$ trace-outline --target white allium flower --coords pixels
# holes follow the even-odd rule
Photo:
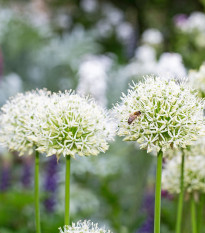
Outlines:
[[[147,149],[148,152],[162,150],[163,152],[172,147],[176,148],[179,147],[185,148],[198,138],[198,136],[202,134],[202,129],[204,125],[203,116],[203,110],[204,104],[203,100],[199,99],[196,92],[184,83],[178,83],[175,79],[168,81],[160,77],[156,77],[148,76],[144,81],[137,84],[133,84],[129,90],[127,95],[123,94],[122,98],[122,103],[117,105],[115,108],[119,122],[118,136],[125,136],[124,141],[137,141],[140,145],[140,149]]]
[[[124,22],[120,24],[116,27],[116,33],[119,40],[128,41],[131,37],[132,36],[134,31],[133,28],[132,24],[127,22]]]
[[[47,157],[56,154],[58,158],[62,153],[64,156],[69,155],[73,157],[77,154],[81,156],[97,155],[101,152],[105,152],[108,148],[108,141],[113,139],[113,133],[112,124],[107,112],[96,104],[93,100],[86,97],[82,97],[71,91],[63,93],[53,94],[50,100],[50,103],[47,109],[43,112],[37,113],[37,119],[42,122],[40,129],[36,128],[36,135],[31,138],[33,140],[38,144],[38,151],[47,153]]]
[[[142,37],[143,44],[144,43],[154,45],[161,44],[163,42],[163,38],[162,34],[159,30],[152,28],[150,28],[143,32]]]
[[[143,63],[150,62],[156,62],[156,52],[154,48],[152,46],[148,45],[143,45],[138,47],[135,53],[135,56],[137,60]]]
[[[205,63],[203,64],[202,64],[199,70],[200,71],[191,70],[189,73],[189,81],[192,87],[199,91],[199,93],[201,97],[205,97]]]
[[[105,106],[106,106],[107,102],[106,94],[107,88],[107,84],[108,72],[111,66],[112,62],[110,58],[105,56],[89,56],[80,64],[79,71],[79,78],[80,76],[79,83],[77,89],[80,93],[85,94],[83,95],[88,94],[92,96],[100,105]]]
[[[186,33],[201,32],[205,32],[205,14],[201,12],[193,12],[183,23],[183,24],[178,25],[179,29],[180,29],[184,32]]]
[[[111,25],[116,26],[120,24],[123,20],[124,17],[123,12],[123,11],[113,6],[112,4],[106,3],[107,4],[103,4],[102,8],[103,14]]]
[[[48,97],[50,93],[45,90],[38,90],[36,91],[28,92],[24,94],[20,93],[13,97],[2,107],[0,117],[0,143],[5,147],[12,151],[16,151],[20,152],[20,155],[27,153],[31,154],[34,149],[35,143],[28,138],[33,135],[36,130],[41,123],[35,119],[35,115],[36,111],[44,113],[45,108],[48,104]]]
[[[98,2],[95,0],[82,0],[80,4],[80,5],[84,11],[88,13],[92,13],[96,11],[98,7]]]
[[[189,193],[200,192],[205,192],[205,157],[204,155],[202,156],[199,155],[195,156],[189,156],[185,158],[184,175],[184,185],[185,191]],[[180,193],[180,178],[181,160],[181,156],[176,156],[165,164],[165,166],[162,172],[162,188],[170,192],[171,193],[176,194]]]
[[[99,228],[98,225],[99,224],[94,224],[93,222],[84,220],[85,221],[79,221],[75,224],[76,223],[72,223],[72,226],[64,226],[64,229],[59,228],[60,232],[61,233],[111,233],[111,231],[109,230],[107,230],[103,228]]]
[[[154,74],[156,71],[157,62],[156,57],[156,52],[154,48],[152,46],[148,45],[143,45],[138,47],[135,53],[135,57],[132,62],[125,67],[125,70],[127,74],[126,76],[129,77],[136,76],[140,76],[150,74]]]
[[[200,155],[201,156],[205,156],[205,137],[201,137],[196,141],[195,141],[193,145],[189,146],[185,149],[183,149],[183,154],[184,152],[185,157],[192,156],[196,156]],[[170,149],[165,152],[165,156],[168,158],[172,158],[176,156],[180,156],[181,158],[182,154],[182,150],[174,149]]]
[[[164,75],[174,77],[185,77],[187,73],[186,70],[186,69],[183,63],[182,57],[180,54],[176,53],[163,53],[160,57],[156,68],[159,75]]]

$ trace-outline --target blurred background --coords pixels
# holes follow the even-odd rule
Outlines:
[[[46,88],[53,91],[69,89],[74,89],[81,93],[88,94],[94,97],[99,104],[110,109],[114,103],[120,100],[121,92],[126,92],[129,83],[133,80],[137,82],[146,74],[168,74],[174,76],[185,76],[190,69],[198,69],[205,59],[205,0],[199,0],[107,0],[11,0],[0,0],[0,107],[11,96],[17,93],[37,88]],[[71,197],[71,220],[88,219],[106,226],[116,233],[153,233],[153,225],[154,191],[155,169],[155,158],[143,151],[139,151],[138,147],[135,143],[122,142],[121,138],[117,138],[110,146],[110,150],[106,153],[93,158],[77,158],[72,160]],[[15,153],[11,153],[0,147],[0,233],[34,233],[33,184],[33,156],[18,157]],[[40,179],[41,183],[42,233],[53,233],[58,232],[58,227],[63,226],[64,204],[64,157],[57,164],[55,156],[47,158],[41,157]],[[174,233],[177,198],[163,191],[162,210],[162,233]],[[190,216],[186,213],[189,203],[186,203],[183,227],[183,233],[189,232]]]

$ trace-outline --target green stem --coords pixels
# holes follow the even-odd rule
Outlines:
[[[200,233],[201,229],[201,225],[203,217],[203,209],[204,199],[203,195],[200,195],[199,205],[198,212],[197,221],[198,219],[198,232]]]
[[[66,165],[65,182],[65,225],[70,225],[70,212],[69,214],[70,210],[70,157],[68,154],[66,157]]]
[[[160,229],[161,207],[161,182],[162,164],[162,159],[163,155],[162,151],[159,151],[157,157],[157,162],[156,179],[155,196],[155,209],[154,226],[154,233],[160,233]]]
[[[197,233],[197,229],[196,216],[196,209],[194,197],[192,195],[191,202],[191,211],[192,225],[192,231],[193,233]]]
[[[180,187],[180,192],[178,202],[177,221],[176,222],[176,233],[181,233],[181,223],[182,219],[183,207],[184,191],[184,153],[182,150],[181,165],[181,172],[180,176],[181,174]]]
[[[39,152],[36,151],[35,158],[35,188],[34,192],[35,198],[35,212],[36,228],[36,232],[39,233],[41,232],[40,219],[40,212],[39,191]]]

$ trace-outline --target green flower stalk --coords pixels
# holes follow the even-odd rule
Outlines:
[[[56,93],[51,96],[49,105],[43,112],[37,112],[36,118],[41,124],[34,134],[28,138],[32,140],[37,144],[37,151],[48,154],[46,156],[56,155],[58,160],[62,154],[66,159],[65,193],[65,225],[69,225],[70,221],[69,207],[70,197],[70,157],[75,157],[76,153],[80,156],[97,156],[100,152],[104,152],[109,149],[108,141],[113,140],[114,132],[113,124],[112,124],[107,112],[96,104],[93,100],[86,97],[82,97],[76,94],[72,90],[64,93]]]
[[[133,84],[129,90],[127,95],[123,94],[121,100],[123,101],[115,107],[116,115],[118,119],[118,136],[124,136],[124,141],[137,141],[140,145],[140,149],[145,149],[149,152],[157,152],[157,168],[156,185],[155,208],[155,220],[154,233],[160,233],[160,225],[161,175],[161,158],[168,149],[175,148],[185,148],[193,143],[202,133],[201,129],[204,128],[203,113],[203,108],[204,104],[202,100],[197,97],[197,93],[184,82],[180,82],[173,79],[168,80],[162,77],[155,77],[149,76],[137,84]]]
[[[197,233],[197,228],[196,213],[196,204],[194,198],[194,196],[192,196],[191,201],[191,215],[192,227],[192,231],[193,233]]]
[[[41,232],[40,221],[40,215],[39,192],[39,154],[35,151],[36,143],[29,139],[29,136],[32,136],[38,127],[41,123],[35,119],[36,111],[40,112],[44,110],[49,103],[49,97],[50,93],[45,90],[38,90],[36,91],[28,92],[24,94],[19,94],[12,98],[2,107],[0,115],[0,144],[5,147],[6,147],[11,151],[15,151],[19,152],[20,156],[26,154],[35,154],[35,177],[34,188],[35,204],[36,226],[36,232],[39,233]]]
[[[184,162],[185,158],[183,157],[185,157],[183,151],[182,153],[181,158],[181,162],[180,179],[180,191],[178,203],[177,217],[176,226],[176,233],[180,233],[181,232],[181,228],[182,216],[183,210],[184,194]]]

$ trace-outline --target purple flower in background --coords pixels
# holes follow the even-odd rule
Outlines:
[[[11,170],[9,165],[5,165],[5,166],[3,165],[0,176],[0,190],[1,192],[5,192],[9,189],[11,182]]]
[[[174,17],[174,22],[177,27],[179,27],[183,26],[183,25],[187,20],[187,16],[184,14],[179,14]]]
[[[142,226],[137,232],[138,233],[153,233],[154,223],[154,218],[152,217],[148,217],[147,219]]]
[[[171,195],[168,191],[164,190],[162,190],[161,193],[162,198],[169,199],[167,200],[172,200],[173,199],[173,195]]]
[[[55,208],[56,202],[55,195],[57,188],[57,161],[55,156],[51,156],[49,161],[48,164],[46,173],[46,177],[45,181],[44,188],[48,195],[44,202],[45,210],[46,208],[47,212],[53,212]]]
[[[140,228],[141,229],[138,229],[137,233],[153,233],[154,225],[154,197],[153,193],[148,193],[145,198],[143,205],[143,209],[147,217],[145,221]]]
[[[31,186],[32,176],[32,169],[33,165],[32,164],[32,160],[28,159],[30,160],[26,160],[23,164],[23,171],[21,179],[23,187],[25,188],[29,188]]]
[[[143,209],[146,214],[150,216],[154,216],[154,196],[151,192],[151,195],[150,193],[146,195],[143,206]]]

